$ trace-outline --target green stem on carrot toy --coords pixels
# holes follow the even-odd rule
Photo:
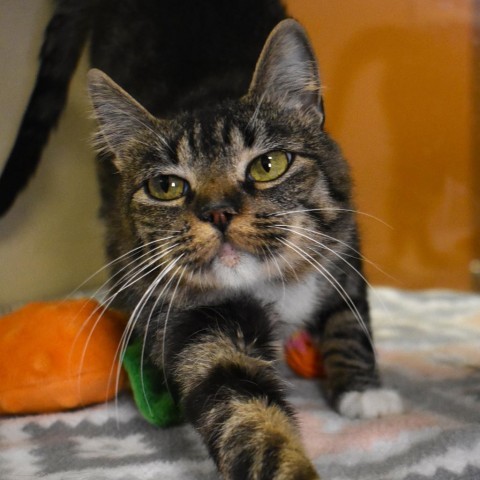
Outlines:
[[[168,427],[182,422],[183,418],[180,408],[174,401],[166,386],[165,382],[159,369],[155,367],[148,357],[143,355],[142,343],[140,339],[137,339],[130,344],[126,350],[123,361],[123,365],[127,373],[135,402],[142,416],[151,424],[162,427]]]

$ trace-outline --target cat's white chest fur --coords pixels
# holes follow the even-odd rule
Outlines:
[[[259,285],[254,289],[253,294],[263,303],[271,304],[282,322],[290,324],[297,324],[309,319],[318,308],[320,303],[319,287],[316,275],[312,274],[307,277],[302,281],[288,285],[279,284],[275,285],[269,284],[263,284]]]
[[[258,259],[247,253],[238,251],[229,244],[225,244],[220,251],[212,266],[212,270],[217,279],[227,290],[246,291],[253,295],[261,302],[272,306],[281,321],[290,324],[297,324],[310,319],[315,310],[320,306],[321,296],[319,289],[321,282],[315,272],[300,280],[289,284],[280,282],[273,283],[261,279],[263,275],[262,267]]]

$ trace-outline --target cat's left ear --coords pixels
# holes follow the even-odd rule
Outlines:
[[[257,63],[254,75],[248,93],[260,99],[267,99],[287,107],[306,109],[315,109],[321,115],[323,124],[324,117],[323,104],[320,89],[320,81],[315,54],[305,31],[299,23],[292,19],[288,19],[279,23],[270,34]]]

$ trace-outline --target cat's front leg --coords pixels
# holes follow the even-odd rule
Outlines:
[[[369,309],[366,295],[357,295],[350,295],[348,304],[341,297],[332,302],[326,312],[322,312],[314,325],[313,334],[319,336],[319,342],[326,374],[326,388],[328,399],[340,414],[352,418],[373,418],[391,414],[402,413],[403,405],[401,398],[396,391],[382,388],[377,366],[374,346],[370,326]]]
[[[276,353],[273,344],[272,325],[261,307],[247,300],[231,302],[212,308],[204,308],[173,314],[169,321],[172,326],[165,336],[165,365],[169,382],[184,410],[186,416],[203,438],[223,478],[228,479],[310,480],[320,478],[303,450],[290,405],[286,401],[282,384],[278,377],[273,364]]]

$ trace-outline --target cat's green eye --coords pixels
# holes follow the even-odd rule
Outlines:
[[[291,154],[281,151],[273,151],[255,158],[250,164],[248,171],[248,174],[251,179],[257,182],[267,182],[272,181],[278,178],[286,172],[291,162]]]
[[[179,177],[172,175],[162,175],[155,177],[148,180],[145,187],[148,194],[155,199],[163,201],[169,201],[178,199],[186,194],[188,187],[187,181]]]

